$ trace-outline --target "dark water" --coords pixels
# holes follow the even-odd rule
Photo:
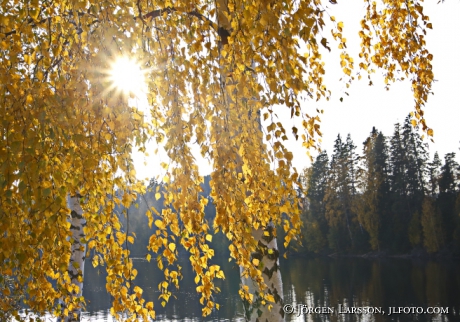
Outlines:
[[[284,270],[283,280],[284,284],[285,303],[295,302],[312,306],[332,307],[336,313],[327,315],[311,314],[295,317],[297,321],[437,321],[460,321],[459,311],[460,307],[460,263],[454,262],[415,261],[404,259],[393,259],[372,260],[357,258],[327,259],[317,258],[315,259],[292,259],[288,261],[289,268]],[[337,314],[340,304],[343,312],[350,311],[354,308],[369,306],[375,310],[380,309],[382,313],[372,314]],[[413,311],[427,310],[433,307],[433,311],[448,310],[448,314],[430,314],[404,313],[388,315],[392,306],[396,311],[407,312],[409,307],[414,307]],[[349,310],[342,308],[348,306]]]
[[[286,321],[460,321],[460,262],[450,262],[419,261],[392,258],[376,260],[357,258],[292,258],[281,262],[285,302],[295,308],[295,313],[286,315]],[[226,260],[216,263],[222,266],[226,275],[226,280],[216,282],[222,291],[215,299],[222,307],[207,319],[201,318],[201,307],[195,290],[194,275],[185,261],[181,263],[184,278],[181,282],[176,299],[172,298],[164,309],[158,301],[159,292],[158,287],[162,275],[156,267],[155,261],[148,262],[140,259],[134,259],[135,265],[139,273],[135,283],[144,289],[144,298],[154,301],[159,321],[243,321],[243,307],[238,296],[239,280],[239,271],[233,263]],[[94,269],[88,260],[85,275],[84,294],[87,300],[87,311],[84,321],[111,321],[108,311],[110,304],[110,296],[106,293],[104,267]],[[375,312],[373,314],[343,313],[338,312],[351,312],[353,308]],[[305,313],[314,309],[329,312],[325,314]],[[392,307],[401,313],[388,315]],[[429,309],[439,314],[419,313]]]

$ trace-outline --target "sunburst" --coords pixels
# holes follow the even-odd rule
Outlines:
[[[115,60],[111,65],[109,72],[109,76],[112,83],[113,88],[114,88],[126,95],[133,95],[139,98],[143,94],[145,95],[146,84],[145,83],[145,70],[142,69],[139,63],[134,60],[124,56],[122,56]]]

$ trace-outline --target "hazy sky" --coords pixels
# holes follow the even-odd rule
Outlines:
[[[368,86],[367,73],[362,73],[363,77],[360,81],[356,80],[348,90],[339,79],[343,76],[340,65],[340,52],[330,35],[331,26],[326,25],[323,32],[330,40],[331,54],[326,50],[321,51],[326,65],[325,84],[332,93],[330,101],[306,101],[302,110],[313,115],[316,108],[325,110],[321,116],[322,146],[331,156],[334,141],[339,133],[345,138],[349,132],[360,154],[362,150],[362,144],[374,126],[386,136],[392,136],[395,122],[403,123],[409,112],[413,111],[414,104],[410,81],[399,82],[391,85],[390,91],[385,91],[381,70],[372,75],[373,86]],[[433,86],[434,95],[430,95],[424,110],[428,126],[434,130],[434,143],[429,142],[431,157],[437,150],[441,157],[450,152],[457,152],[457,161],[460,161],[460,107],[458,95],[460,94],[460,30],[457,21],[460,10],[460,1],[448,0],[442,4],[437,4],[438,0],[426,0],[424,4],[424,14],[428,15],[433,25],[433,30],[428,30],[426,37],[427,46],[434,58],[432,62],[436,81]],[[346,36],[348,53],[354,58],[356,70],[359,62],[360,40],[358,33],[361,20],[365,13],[364,1],[339,1],[338,5],[328,5],[328,12],[344,23],[343,35]],[[159,162],[166,159],[164,154],[153,157],[144,158],[135,153],[136,168],[139,178],[149,178],[160,173]],[[294,153],[294,164],[299,172],[310,163],[305,149],[291,137],[288,145]],[[201,174],[208,174],[211,168],[201,161]],[[288,133],[293,123],[288,117],[283,122]],[[311,155],[317,155],[312,150]],[[350,96],[345,95],[345,90]],[[339,101],[343,96],[343,102]]]
[[[338,49],[330,54],[326,53],[326,81],[332,92],[332,96],[329,102],[322,102],[312,103],[312,108],[318,106],[324,110],[321,129],[323,133],[323,148],[332,153],[333,142],[339,132],[344,137],[349,133],[361,152],[362,144],[374,125],[387,136],[393,135],[394,126],[396,122],[403,122],[408,113],[413,110],[414,103],[409,80],[392,84],[390,91],[385,90],[381,71],[377,71],[372,77],[374,85],[368,86],[367,77],[354,83],[347,91],[351,96],[343,95],[344,88],[337,80],[341,77],[339,64],[337,58]],[[430,153],[439,152],[442,157],[449,152],[459,152],[460,142],[460,128],[458,123],[460,119],[460,108],[458,96],[460,89],[460,30],[456,22],[460,13],[460,1],[448,0],[443,4],[437,4],[437,0],[426,0],[424,6],[424,13],[429,16],[433,26],[433,30],[428,30],[426,38],[427,45],[434,58],[432,63],[436,81],[433,87],[434,95],[430,95],[427,104],[424,109],[427,123],[434,131],[434,144],[430,142]],[[345,26],[344,34],[346,35],[349,51],[352,57],[358,57],[360,40],[358,33],[360,25],[360,19],[364,14],[364,4],[360,1],[349,1],[329,6],[338,21],[343,21]],[[340,102],[339,97],[344,97],[344,102]]]

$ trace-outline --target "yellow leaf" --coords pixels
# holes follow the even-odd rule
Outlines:
[[[93,267],[97,267],[99,264],[99,258],[98,256],[94,256],[92,260],[92,263]]]
[[[164,223],[160,220],[158,219],[156,220],[154,221],[156,222],[154,222],[157,227],[161,229],[165,229]]]
[[[33,19],[37,19],[39,14],[39,9],[37,8],[30,8],[29,13],[29,14]]]
[[[206,235],[206,239],[208,242],[212,242],[212,235],[208,234]]]
[[[24,58],[24,60],[26,64],[30,65],[31,63],[31,57],[30,55],[26,55],[25,53]]]
[[[29,94],[28,96],[27,94],[26,103],[31,104],[33,101],[33,97]]]
[[[284,205],[280,207],[280,212],[283,213],[288,213],[288,207],[285,205]]]
[[[252,261],[253,265],[257,267],[259,265],[260,261],[258,259],[254,258]]]
[[[275,302],[274,297],[272,294],[266,294],[265,297],[266,300],[270,302]]]
[[[155,195],[156,200],[159,200],[161,197],[161,195],[158,191]]]
[[[173,253],[175,251],[176,247],[177,246],[173,243],[169,243],[168,247]]]
[[[337,25],[339,31],[342,32],[343,28],[343,22],[339,22]]]

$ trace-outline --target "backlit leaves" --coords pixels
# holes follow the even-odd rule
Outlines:
[[[365,1],[367,13],[361,23],[361,30],[359,34],[362,40],[360,57],[363,61],[359,64],[361,69],[372,72],[371,65],[384,69],[385,82],[388,89],[389,83],[407,78],[411,81],[415,104],[415,119],[417,124],[421,124],[423,129],[431,137],[432,131],[427,127],[424,117],[423,108],[428,99],[428,94],[432,93],[431,88],[434,78],[431,62],[433,58],[426,47],[426,28],[431,29],[432,25],[428,22],[430,18],[423,13],[422,1],[383,0],[378,2]]]
[[[320,0],[259,2],[249,1],[135,1],[115,2],[90,0],[68,2],[56,1],[2,2],[0,9],[0,136],[0,232],[0,276],[16,276],[18,291],[28,291],[27,303],[35,312],[57,311],[53,304],[62,297],[67,309],[84,303],[73,295],[75,288],[67,271],[71,246],[66,195],[79,192],[85,221],[84,238],[94,266],[101,265],[107,270],[107,289],[114,297],[112,313],[129,312],[131,320],[155,317],[152,302],[145,303],[139,288],[131,295],[129,290],[137,274],[125,245],[135,240],[123,232],[114,208],[127,208],[146,187],[135,181],[131,155],[133,147],[145,150],[144,143],[150,138],[163,145],[171,162],[160,165],[167,171],[163,179],[163,192],[155,191],[155,199],[163,199],[165,207],[161,213],[152,208],[146,214],[150,226],[157,229],[149,241],[149,250],[157,254],[156,263],[163,271],[165,280],[160,286],[160,301],[165,304],[171,296],[171,286],[177,286],[181,276],[176,262],[180,245],[188,250],[205,316],[218,306],[211,297],[218,290],[212,280],[225,277],[219,267],[211,264],[214,252],[209,246],[212,228],[221,230],[230,240],[230,255],[258,285],[262,294],[266,289],[258,266],[250,258],[257,246],[250,227],[265,228],[271,221],[287,230],[286,246],[299,232],[301,222],[297,196],[297,172],[292,166],[293,154],[282,143],[288,138],[283,123],[273,122],[264,130],[265,138],[273,140],[271,152],[264,146],[259,125],[259,112],[266,121],[278,112],[302,119],[303,130],[291,128],[307,149],[316,148],[320,117],[304,113],[301,104],[306,99],[328,98],[330,94],[323,82],[325,70],[320,51],[333,46],[323,33],[325,7]],[[419,1],[382,0],[377,3],[367,2],[367,13],[361,24],[362,47],[360,68],[371,72],[373,65],[382,68],[388,83],[397,79],[398,71],[411,79],[415,102],[415,118],[430,137],[434,132],[425,125],[423,110],[433,79],[430,55],[425,46],[425,29],[432,27]],[[146,73],[151,120],[149,125],[141,112],[128,105],[127,98],[114,91],[107,77],[110,64],[118,55],[127,55],[140,62]],[[202,153],[212,164],[211,197],[216,209],[215,223],[208,223],[204,217],[204,208],[209,201],[201,196],[201,177],[191,151],[191,142],[197,142]],[[353,60],[346,51],[346,39],[341,35],[345,26],[331,17],[334,26],[331,34],[341,50],[340,61],[344,73],[352,80]],[[243,286],[240,295],[251,302],[253,296]],[[268,293],[261,296],[272,301]],[[284,213],[289,220],[281,222]]]

